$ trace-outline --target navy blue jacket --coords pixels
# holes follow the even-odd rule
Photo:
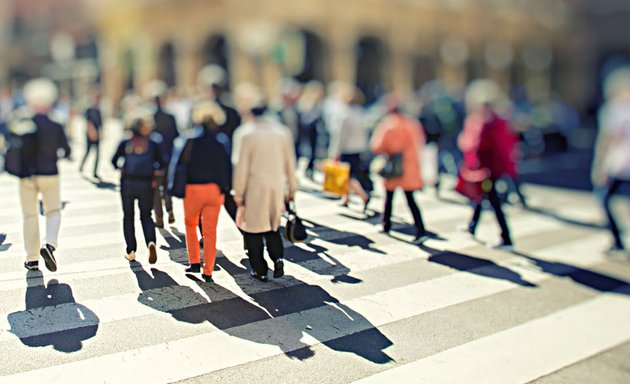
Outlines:
[[[201,126],[193,129],[186,135],[185,140],[180,140],[175,144],[171,166],[174,170],[178,164],[186,164],[186,184],[206,184],[213,183],[218,184],[222,192],[229,192],[231,185],[232,167],[229,153],[231,145],[229,138],[223,132],[215,132],[204,130]],[[172,180],[172,174],[168,176]],[[189,147],[188,151],[185,147]]]
[[[162,151],[162,147],[154,140],[148,137],[137,137],[137,136],[122,140],[117,149],[115,154],[112,159],[112,164],[114,168],[122,170],[121,179],[152,180],[156,171],[165,167],[167,163]],[[134,153],[134,144],[143,144],[147,146],[146,152],[142,153]],[[121,159],[125,162],[121,165]]]
[[[52,120],[45,114],[35,114],[32,119],[36,127],[36,132],[31,135],[27,135],[23,137],[25,147],[31,148],[23,154],[26,156],[22,159],[24,166],[28,171],[23,177],[43,175],[42,176],[58,175],[57,163],[60,150],[63,151],[63,156],[69,158],[71,151],[62,125]]]

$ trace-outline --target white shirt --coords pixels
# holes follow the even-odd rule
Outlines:
[[[599,114],[600,134],[609,140],[609,147],[603,158],[603,169],[609,176],[625,180],[630,180],[630,101],[610,103],[603,107]]]

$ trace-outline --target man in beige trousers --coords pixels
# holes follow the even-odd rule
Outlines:
[[[62,150],[67,159],[70,155],[70,150],[63,127],[48,116],[57,97],[57,88],[51,81],[44,79],[36,79],[28,82],[24,88],[25,107],[15,113],[9,125],[10,132],[20,141],[19,164],[12,173],[20,177],[19,189],[23,220],[23,233],[26,255],[25,268],[32,270],[39,270],[38,261],[41,254],[47,268],[51,271],[56,271],[57,265],[54,253],[58,245],[58,236],[61,219],[60,183],[57,165],[59,151]],[[40,243],[38,202],[39,195],[41,195],[46,219],[46,238]]]

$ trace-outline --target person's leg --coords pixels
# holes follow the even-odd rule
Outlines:
[[[309,133],[309,138],[310,154],[309,163],[307,169],[312,172],[313,171],[317,153],[318,133],[316,128],[314,126]]]
[[[155,226],[159,228],[164,228],[163,213],[162,200],[165,193],[165,189],[162,189],[163,181],[162,183],[163,177],[157,177],[157,185],[154,191],[153,208],[155,212]]]
[[[507,223],[506,218],[501,206],[501,200],[495,188],[494,181],[492,187],[489,192],[488,195],[489,200],[495,212],[497,220],[502,232],[501,235],[504,245],[511,245],[512,243],[509,228]]]
[[[198,200],[200,198],[197,194],[194,187],[188,186],[186,188],[186,192],[183,203],[184,209],[184,219],[186,231],[186,242],[189,260],[190,265],[200,265],[200,247],[197,232],[197,226],[200,225],[200,218],[201,208]]]
[[[236,221],[236,216],[237,208],[238,208],[233,196],[229,193],[224,194],[224,206],[226,210],[226,211],[233,221]]]
[[[220,211],[224,201],[224,198],[219,189],[214,183],[207,188],[208,190],[206,194],[206,205],[204,205],[201,211],[202,219],[204,224],[203,228],[204,248],[204,259],[203,274],[207,276],[211,276],[213,272],[216,260],[217,227]]]
[[[89,141],[86,143],[86,147],[85,154],[80,165],[80,169],[79,167],[80,172],[83,172],[84,168],[86,162],[92,147],[92,145]]]
[[[391,219],[393,204],[394,194],[395,190],[390,191],[386,191],[385,204],[383,215],[383,229],[385,232],[389,232],[392,226]]]
[[[416,238],[418,238],[424,235],[426,231],[421,214],[420,210],[415,200],[413,191],[405,191],[405,196],[410,210],[412,214],[417,231]]]
[[[475,206],[474,210],[473,215],[468,225],[468,231],[469,233],[474,235],[483,209],[483,205],[481,200],[480,202],[476,203]]]
[[[621,186],[622,182],[616,179],[613,179],[609,181],[607,189],[605,194],[603,198],[603,206],[608,220],[609,228],[613,237],[614,241],[614,248],[620,249],[624,249],[624,245],[621,237],[619,228],[611,210],[610,203],[611,199]]]
[[[134,213],[135,215],[134,206],[134,195],[127,185],[125,181],[121,181],[121,197],[123,213],[123,229],[126,246],[126,250],[127,254],[137,251],[137,245],[135,236]]]
[[[172,198],[168,192],[168,179],[167,177],[168,173],[164,173],[166,175],[161,177],[161,182],[162,196],[164,200],[164,204],[167,212],[169,216],[169,224],[174,224],[175,220],[173,213],[173,207]],[[165,170],[168,172],[168,169]]]
[[[96,178],[98,178],[98,169],[100,154],[100,143],[98,142],[94,143],[93,142],[93,146],[95,147],[95,159],[93,172],[93,176]]]
[[[146,245],[156,242],[156,234],[154,222],[152,218],[152,214],[154,191],[149,182],[147,185],[142,187],[142,189],[138,191],[138,205],[140,213],[140,218]]]
[[[44,242],[56,249],[58,245],[58,237],[61,221],[61,209],[60,186],[60,181],[59,176],[40,176],[38,179],[38,183],[40,187],[46,220],[46,237]]]
[[[40,246],[39,231],[38,204],[38,192],[34,178],[25,178],[20,180],[19,189],[20,187],[20,200],[23,218],[23,236],[27,262],[37,262],[39,259],[39,250]]]
[[[252,270],[259,276],[266,276],[268,267],[263,254],[264,251],[263,234],[244,233],[245,240],[248,250],[248,256]]]
[[[273,262],[274,266],[274,278],[278,278],[284,276],[284,248],[281,235],[279,231],[272,231],[268,232],[264,235],[267,248],[270,258]]]

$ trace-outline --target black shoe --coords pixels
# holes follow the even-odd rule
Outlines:
[[[368,213],[368,206],[371,200],[371,196],[368,195],[368,197],[366,201],[364,202],[363,213],[366,214]]]
[[[175,219],[174,213],[173,212],[169,212],[168,215],[168,223],[170,224],[174,224],[176,220]]]
[[[274,272],[273,277],[275,278],[279,278],[283,276],[284,276],[284,264],[283,259],[278,259],[275,263],[274,268]]]
[[[54,255],[55,248],[51,245],[47,244],[40,249],[40,254],[43,258],[44,259],[46,268],[52,272],[55,272],[57,269],[57,264]]]
[[[149,254],[149,263],[151,264],[155,264],[157,261],[157,251],[155,243],[151,242],[148,246]]]
[[[184,272],[191,273],[199,273],[201,270],[201,264],[199,263],[195,263],[197,264],[190,264],[190,266],[184,270],[186,271]]]
[[[268,277],[265,275],[258,275],[255,271],[251,271],[250,274],[253,277],[258,280],[263,282],[267,282],[268,281]]]
[[[215,282],[214,281],[211,275],[202,274],[202,278],[203,278],[205,282],[211,283]]]
[[[28,262],[24,262],[24,267],[29,270],[35,271],[39,270],[38,265],[38,261],[26,261]]]

